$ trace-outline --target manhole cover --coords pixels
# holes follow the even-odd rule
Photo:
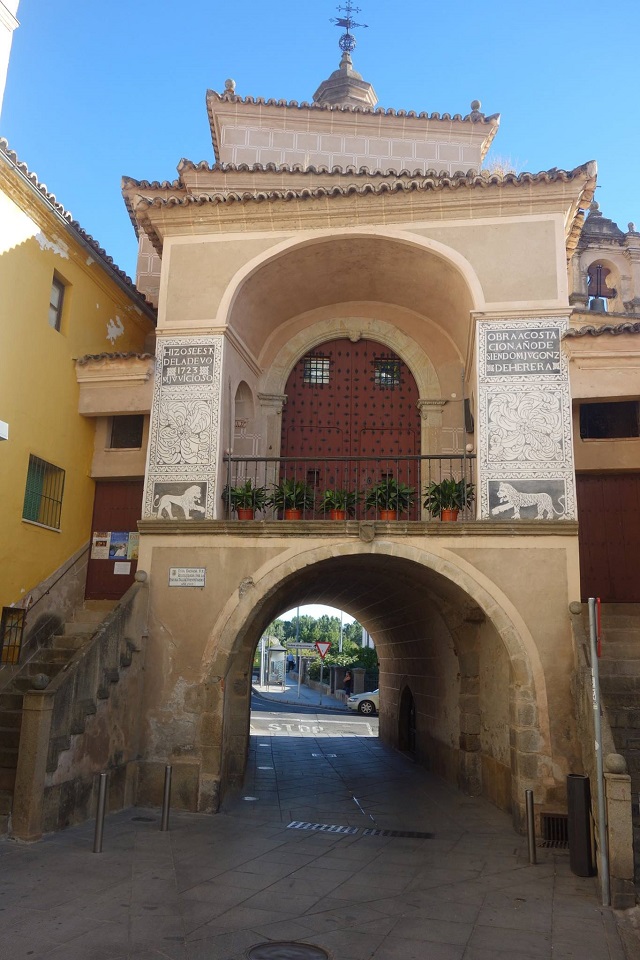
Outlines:
[[[329,955],[325,950],[310,944],[291,942],[269,942],[252,947],[247,954],[248,960],[328,960]]]
[[[131,818],[132,822],[143,822],[150,823],[155,821],[155,818],[146,816],[136,816]]]

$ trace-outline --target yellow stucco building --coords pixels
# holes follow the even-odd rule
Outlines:
[[[61,618],[82,600],[95,490],[92,468],[95,423],[79,413],[75,359],[88,353],[144,351],[145,339],[154,331],[155,311],[129,280],[17,158],[4,141],[0,141],[0,327],[3,336],[0,357],[0,419],[5,425],[5,438],[0,444],[0,608],[31,607],[31,624],[53,610]],[[12,656],[5,645],[4,660]]]

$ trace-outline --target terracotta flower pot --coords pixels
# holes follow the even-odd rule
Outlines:
[[[253,508],[243,507],[237,507],[237,516],[238,520],[253,520],[255,513]]]
[[[284,511],[284,520],[298,520],[302,519],[302,510],[298,508],[286,508]]]
[[[457,521],[459,512],[458,508],[452,508],[450,509],[443,509],[441,512],[441,522],[452,522]]]
[[[386,509],[381,508],[379,512],[379,517],[381,521],[397,521],[398,517],[398,513],[396,510]]]
[[[331,509],[329,512],[330,519],[335,521],[342,520],[346,519],[346,510]]]

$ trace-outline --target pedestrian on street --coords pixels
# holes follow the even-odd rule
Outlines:
[[[292,652],[287,653],[287,673],[292,671],[295,666],[295,658]]]
[[[352,685],[352,673],[348,669],[344,675],[343,686],[344,691],[347,698],[351,695]]]

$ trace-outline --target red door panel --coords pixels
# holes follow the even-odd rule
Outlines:
[[[96,482],[91,538],[93,542],[93,532],[124,532],[137,533],[137,522],[141,517],[143,490],[143,480],[130,481]],[[87,599],[120,599],[133,582],[137,566],[137,560],[128,560],[126,556],[119,556],[106,559],[89,559],[85,595]],[[115,574],[115,563],[130,563],[130,572],[126,574]]]
[[[364,339],[354,343],[346,338],[324,342],[296,364],[290,375],[285,390],[288,399],[283,410],[281,456],[286,457],[318,457],[318,462],[305,465],[308,481],[314,479],[318,488],[349,486],[363,490],[383,474],[390,473],[401,481],[417,485],[417,464],[409,464],[401,458],[420,454],[420,417],[417,405],[418,391],[413,375],[397,355],[382,344]],[[345,463],[323,464],[323,457],[345,457]],[[348,464],[349,457],[372,457],[371,461]],[[419,515],[417,505],[410,517]]]
[[[577,491],[580,553],[581,591],[583,601],[592,597],[600,597],[603,602],[640,603],[640,579],[637,572],[640,555],[640,474],[578,474],[577,479]]]

